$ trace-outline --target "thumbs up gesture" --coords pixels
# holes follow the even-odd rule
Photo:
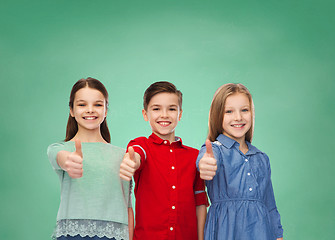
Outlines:
[[[79,140],[75,140],[75,151],[68,154],[64,163],[63,169],[66,171],[71,178],[79,178],[83,176],[83,156],[81,146],[81,141]]]
[[[205,180],[212,180],[213,178],[216,174],[217,166],[217,162],[215,158],[214,157],[212,146],[208,138],[206,141],[206,152],[201,159],[200,158],[199,165],[200,177]]]
[[[124,180],[130,181],[134,174],[137,169],[139,168],[140,164],[140,155],[137,153],[135,153],[133,147],[129,147],[128,149],[128,153],[126,153],[121,163],[120,167],[120,171],[119,176]]]

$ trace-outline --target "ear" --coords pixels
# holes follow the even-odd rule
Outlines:
[[[180,111],[178,121],[180,121],[182,116],[183,111],[181,109]]]
[[[70,108],[70,116],[73,117],[74,117],[73,110],[74,109]]]
[[[149,119],[147,113],[148,112],[144,109],[142,109],[142,114],[145,121],[148,121]]]

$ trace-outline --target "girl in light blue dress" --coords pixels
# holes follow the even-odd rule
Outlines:
[[[202,179],[206,180],[207,189],[211,202],[206,221],[204,238],[206,240],[283,240],[283,231],[272,188],[270,163],[268,156],[251,144],[254,125],[254,109],[251,95],[247,88],[241,84],[225,84],[216,91],[211,104],[209,118],[209,133],[208,138],[199,153],[196,163]]]
[[[57,217],[57,223],[52,239],[63,240],[78,240],[82,239],[107,240],[125,240],[132,239],[134,221],[130,198],[131,184],[127,181],[121,181],[119,177],[119,167],[124,155],[125,150],[110,144],[110,135],[106,121],[108,102],[108,92],[101,82],[93,78],[81,79],[75,83],[72,89],[69,102],[70,112],[66,132],[65,141],[52,144],[48,147],[48,155],[50,162],[58,176],[61,184],[61,199]]]

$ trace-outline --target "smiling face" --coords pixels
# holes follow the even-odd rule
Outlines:
[[[99,91],[92,88],[86,87],[82,88],[75,93],[74,103],[73,104],[73,108],[70,109],[70,113],[72,117],[74,117],[78,125],[78,132],[83,131],[100,131],[100,125],[104,120],[107,114],[107,110],[106,101],[103,94]]]
[[[154,133],[161,138],[165,140],[169,140],[171,142],[175,141],[175,129],[182,116],[182,111],[180,108],[177,95],[173,93],[169,93],[163,92],[164,93],[159,93],[153,96],[149,102],[147,110],[143,109],[142,111],[145,121],[149,121],[153,133]]]
[[[233,139],[241,144],[245,142],[245,135],[251,127],[252,118],[250,102],[248,98],[245,94],[241,93],[236,93],[226,98],[224,109],[223,120],[222,124],[223,130],[223,134]]]

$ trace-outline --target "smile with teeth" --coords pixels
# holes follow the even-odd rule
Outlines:
[[[244,126],[246,124],[232,124],[231,126],[235,128],[240,128]]]
[[[93,120],[98,118],[94,116],[89,116],[87,117],[82,117],[86,120]]]
[[[163,121],[159,121],[158,124],[162,126],[167,126],[171,124],[171,122],[164,121],[163,123]]]

